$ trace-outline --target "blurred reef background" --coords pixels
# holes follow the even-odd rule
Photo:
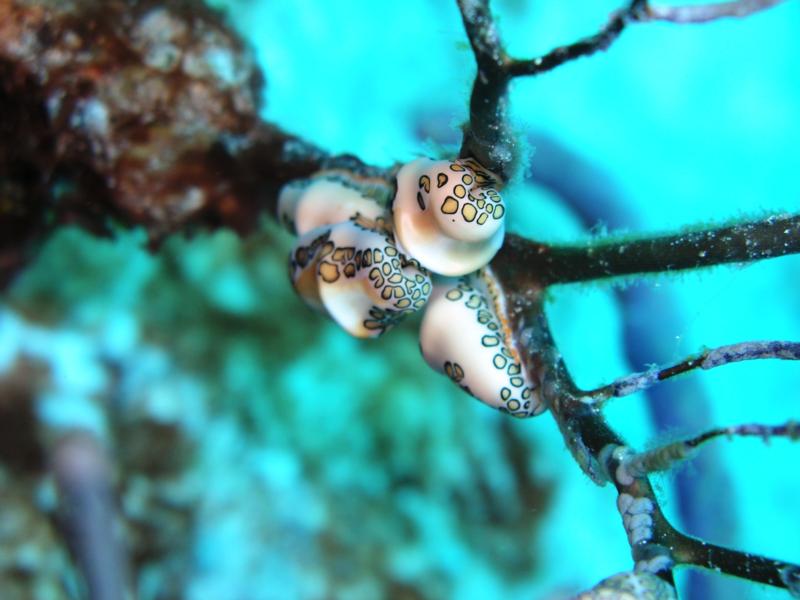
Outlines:
[[[595,487],[577,468],[549,417],[518,421],[492,411],[428,369],[418,351],[414,319],[376,341],[353,340],[294,296],[285,269],[291,238],[260,211],[276,190],[258,183],[270,177],[276,151],[301,153],[308,172],[321,160],[317,150],[275,132],[274,125],[332,154],[352,154],[376,166],[455,152],[474,67],[454,1],[410,0],[401,3],[249,0],[181,1],[0,0],[0,275],[4,285],[0,315],[0,593],[4,600],[79,598],[83,585],[71,564],[106,559],[141,599],[563,599],[632,564],[612,489]],[[800,3],[793,0],[753,17],[701,26],[633,25],[609,51],[514,86],[511,103],[529,161],[506,193],[512,230],[545,241],[573,241],[616,231],[644,234],[800,210]],[[800,340],[800,259],[793,256],[751,265],[607,284],[562,286],[550,294],[548,311],[558,343],[579,384],[587,387],[713,346],[755,339]],[[750,551],[800,563],[798,446],[741,439],[704,450],[696,463],[656,480],[669,518],[690,533]],[[611,420],[635,446],[645,447],[713,425],[784,421],[799,414],[800,369],[791,362],[764,361],[689,376],[611,405]],[[496,0],[495,9],[513,54],[531,56],[596,31],[617,2]],[[105,506],[123,556],[86,557],[66,524],[85,506]],[[706,575],[682,575],[683,598],[785,598],[785,592]],[[94,494],[84,498],[74,481],[92,481]]]

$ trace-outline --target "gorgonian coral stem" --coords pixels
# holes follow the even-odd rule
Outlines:
[[[608,21],[597,33],[570,44],[558,47],[541,56],[530,59],[516,59],[507,54],[492,14],[489,0],[457,0],[466,32],[478,67],[470,99],[470,118],[464,129],[464,137],[460,153],[461,158],[473,157],[506,180],[512,175],[517,162],[516,145],[508,123],[508,84],[513,78],[538,75],[556,68],[567,62],[608,49],[630,23],[662,20],[677,23],[699,23],[726,17],[741,17],[775,6],[784,0],[746,0],[684,7],[650,6],[647,0],[631,0],[622,8],[612,13]]]
[[[510,263],[509,268],[520,281],[535,281],[537,285],[587,281],[636,274],[671,272],[732,263],[743,263],[792,254],[800,252],[800,215],[770,218],[701,231],[631,240],[613,239],[604,240],[582,246],[554,246],[533,242],[509,235],[496,260]]]
[[[492,16],[488,0],[457,0],[464,24],[468,39],[479,67],[483,71],[502,71],[504,62],[507,58],[495,23]]]
[[[506,291],[510,314],[514,315],[513,331],[518,340],[525,364],[530,368],[534,367],[542,379],[542,394],[572,454],[585,473],[599,484],[610,479],[622,496],[627,495],[638,500],[651,502],[649,511],[650,526],[647,538],[632,544],[633,560],[646,562],[657,555],[672,564],[663,574],[671,580],[671,568],[684,565],[709,569],[748,580],[787,589],[794,595],[799,593],[800,566],[707,543],[685,535],[674,529],[661,512],[658,500],[646,476],[629,478],[623,481],[613,476],[620,462],[609,465],[604,455],[607,448],[625,446],[625,442],[609,425],[599,408],[579,401],[580,395],[553,340],[543,309],[541,284],[520,279],[513,262],[501,259],[493,268]],[[767,429],[745,426],[736,430],[747,436],[767,432],[793,438],[796,434],[797,424],[790,423],[778,428]],[[714,435],[721,435],[728,430],[714,430]],[[697,444],[704,439],[702,435],[697,438]]]
[[[719,546],[681,534],[676,541],[674,554],[679,564],[689,565],[720,572],[755,582],[767,584],[788,590],[793,597],[800,597],[800,589],[797,584],[800,579],[800,566]]]

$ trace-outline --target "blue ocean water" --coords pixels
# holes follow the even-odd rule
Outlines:
[[[177,423],[192,450],[185,483],[193,524],[183,556],[187,598],[564,598],[632,565],[612,489],[595,487],[575,466],[549,416],[518,422],[491,411],[428,370],[418,353],[414,320],[374,342],[354,340],[302,305],[289,288],[283,264],[290,237],[267,224],[264,234],[244,241],[225,231],[172,242],[157,256],[146,254],[139,232],[122,233],[113,243],[73,231],[62,231],[14,288],[0,330],[0,369],[14,349],[49,360],[59,375],[39,405],[48,427],[72,419],[111,438],[110,416],[85,401],[107,384],[102,365],[109,356],[122,367],[126,402],[162,423]],[[800,211],[800,40],[800,4],[790,2],[752,18],[697,26],[633,25],[610,50],[512,87],[514,126],[529,147],[524,172],[506,191],[512,230],[542,241],[572,242],[622,226],[631,235]],[[349,152],[378,165],[453,152],[475,68],[454,3],[432,0],[406,2],[217,0],[254,48],[267,77],[264,117],[334,153]],[[789,257],[765,262],[626,282],[626,288],[647,297],[648,309],[629,303],[612,284],[564,286],[551,290],[547,309],[558,345],[578,383],[590,388],[655,362],[678,360],[702,348],[756,339],[800,340],[800,260]],[[674,474],[656,478],[667,515],[689,533],[711,532],[709,540],[800,563],[798,446],[785,441],[720,441],[709,464],[685,467],[683,488]],[[639,395],[618,400],[608,409],[611,420],[636,447],[647,447],[714,424],[779,423],[799,415],[800,367],[767,360],[691,375],[692,385],[665,384],[674,394],[655,399]],[[495,3],[501,30],[513,54],[531,56],[595,31],[618,4],[610,1],[542,3],[507,0]],[[587,226],[580,209],[540,182],[545,171],[606,198],[609,212]],[[750,584],[689,581],[680,575],[687,597],[785,598],[785,593]],[[168,571],[155,562],[140,583],[141,597],[156,598]],[[80,274],[65,280],[51,277],[66,270]],[[558,150],[573,160],[560,166]]]

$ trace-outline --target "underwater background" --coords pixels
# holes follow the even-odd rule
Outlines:
[[[295,297],[285,272],[290,236],[266,218],[260,232],[243,238],[226,229],[173,237],[152,253],[141,230],[120,230],[109,240],[69,226],[59,229],[4,293],[0,318],[0,402],[25,380],[38,379],[30,432],[43,446],[60,431],[80,428],[93,432],[110,447],[136,594],[141,599],[565,598],[633,565],[611,487],[598,488],[580,472],[548,414],[529,420],[513,420],[478,403],[428,368],[419,354],[414,318],[374,342],[353,339]],[[791,0],[763,14],[699,26],[635,24],[607,51],[513,86],[511,101],[515,127],[526,146],[525,170],[505,191],[511,230],[541,241],[571,242],[610,232],[651,233],[800,211],[800,3]],[[420,0],[402,2],[215,0],[231,24],[248,41],[265,76],[263,117],[333,153],[352,153],[373,165],[455,154],[475,68],[454,1]],[[653,363],[673,362],[704,348],[750,340],[800,340],[800,259],[789,258],[611,283],[561,286],[550,291],[546,309],[558,344],[579,386],[596,386]],[[746,439],[717,442],[681,471],[654,478],[667,516],[683,530],[713,542],[800,563],[800,449],[795,443]],[[652,392],[616,400],[609,408],[610,421],[636,447],[644,448],[716,425],[780,423],[800,414],[800,368],[791,362],[761,361],[688,375]],[[51,476],[18,458],[23,446],[2,442],[0,468],[0,595],[4,598],[74,598],[66,553],[50,522],[57,503]],[[618,2],[565,0],[556,3],[498,0],[494,8],[512,55],[533,56],[598,30]],[[786,598],[787,592],[715,576],[677,571],[683,598]]]

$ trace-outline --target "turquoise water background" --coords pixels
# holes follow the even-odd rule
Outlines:
[[[190,598],[562,598],[632,565],[612,489],[596,487],[578,471],[549,416],[517,422],[480,405],[428,370],[417,351],[414,320],[374,342],[353,340],[293,297],[283,271],[289,236],[266,224],[264,234],[243,242],[225,231],[169,242],[160,255],[147,255],[139,232],[122,233],[116,242],[94,240],[76,231],[64,231],[46,247],[40,259],[14,286],[0,334],[6,354],[22,346],[52,362],[64,378],[40,404],[43,420],[75,419],[84,397],[106,385],[95,355],[102,352],[142,371],[129,384],[159,382],[150,406],[168,422],[179,422],[196,448],[194,474],[213,485],[199,486],[186,589]],[[514,126],[529,143],[524,173],[537,175],[537,140],[552,139],[595,169],[596,179],[582,184],[609,189],[626,216],[611,215],[587,232],[571,206],[524,174],[505,190],[512,230],[542,241],[575,241],[606,232],[608,223],[631,222],[627,233],[652,233],[800,210],[800,3],[794,0],[751,18],[699,26],[633,25],[610,50],[512,87]],[[464,119],[474,66],[454,2],[421,0],[399,2],[218,0],[255,49],[267,78],[264,117],[334,153],[347,152],[380,165],[446,153]],[[702,348],[748,340],[800,340],[800,259],[787,257],[761,263],[643,279],[637,284],[679,316],[663,322],[660,312],[648,313],[637,331],[658,328],[661,355],[628,357],[624,344],[625,315],[614,287],[608,284],[564,286],[551,290],[547,309],[558,345],[580,386],[593,387],[657,361],[680,359]],[[719,442],[716,457],[730,487],[705,488],[703,470],[687,466],[713,522],[717,503],[737,517],[728,543],[750,551],[800,563],[800,446],[783,441],[747,440]],[[691,375],[703,396],[706,424],[778,423],[800,416],[800,365],[766,360]],[[508,0],[495,4],[502,33],[514,55],[531,56],[596,31],[617,4],[609,1],[563,0],[556,3]],[[618,400],[609,408],[610,421],[638,448],[697,432],[696,423],[658,427],[643,394]],[[784,598],[787,594],[760,586],[725,582],[714,588],[716,597]],[[681,525],[673,474],[656,478],[668,517]],[[109,416],[85,409],[87,426],[107,433]],[[153,597],[153,582],[141,584],[143,597]]]
[[[608,53],[575,62],[532,81],[516,82],[511,103],[521,133],[533,128],[554,137],[605,171],[644,232],[672,231],[685,226],[796,211],[800,206],[800,65],[797,36],[800,8],[795,1],[744,21],[729,20],[702,26],[651,24],[629,28]],[[466,118],[466,100],[474,69],[454,3],[426,2],[387,5],[352,2],[239,6],[248,36],[257,43],[271,85],[265,115],[335,151],[350,152],[382,164],[439,150],[419,143],[412,123],[433,113],[455,127]],[[721,268],[701,273],[649,279],[645,283],[676,303],[684,321],[662,342],[673,361],[705,347],[752,339],[797,339],[800,334],[800,263],[794,257],[753,266]],[[735,497],[718,500],[737,503],[740,522],[737,543],[749,550],[796,560],[800,557],[800,524],[792,515],[800,504],[800,485],[790,476],[797,461],[796,448],[780,443],[768,447],[749,439],[724,448],[729,471],[735,474]],[[553,291],[549,310],[557,340],[578,382],[589,387],[631,371],[620,351],[620,314],[608,287],[569,286]],[[778,422],[796,415],[800,373],[794,365],[770,363],[731,366],[718,372],[696,375],[712,400],[713,423]],[[530,57],[595,31],[618,3],[573,0],[556,3],[498,2],[499,25],[512,53]],[[515,229],[542,240],[573,240],[579,235],[573,215],[545,192],[522,185],[507,192]],[[633,442],[641,445],[678,434],[653,432],[642,409],[643,398],[628,398],[612,407],[613,419]],[[565,555],[576,570],[587,570],[608,545],[589,540]],[[518,425],[539,430],[548,461],[563,448],[548,423],[532,422]],[[595,511],[575,501],[574,513],[590,516],[589,522],[573,523],[573,529],[591,528]],[[527,168],[536,172],[536,147]],[[564,538],[576,536],[566,525]],[[649,362],[645,355],[636,369]]]

